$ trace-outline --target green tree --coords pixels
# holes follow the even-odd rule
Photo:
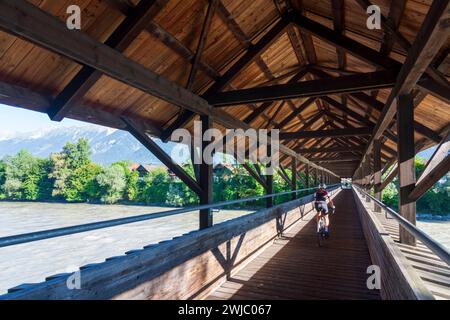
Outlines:
[[[30,170],[26,175],[22,185],[23,191],[23,198],[27,200],[47,200],[51,199],[52,188],[52,184],[48,176],[49,169],[51,165],[49,159],[36,159],[36,160]]]
[[[126,187],[125,194],[125,198],[129,201],[135,201],[139,200],[140,187],[140,183],[139,174],[137,171],[131,171],[127,177]]]
[[[276,171],[273,176],[273,193],[280,193],[289,191],[293,191],[291,185],[286,182]],[[275,196],[274,203],[275,204],[280,204],[286,202],[290,200],[292,196],[288,194],[289,195],[284,195],[276,197]]]
[[[226,200],[234,200],[247,198],[251,197],[260,196],[264,194],[264,188],[252,177],[248,173],[243,166],[237,166],[234,171],[234,174],[230,178],[227,183],[222,183],[222,191],[223,195],[220,197],[221,201]],[[264,205],[264,200],[256,201],[255,205],[260,206]],[[243,203],[239,206],[243,207],[250,206],[250,203]]]
[[[129,161],[119,161],[112,164],[115,165],[121,166],[125,174],[126,180],[126,185],[123,198],[129,201],[134,202],[132,201],[137,201],[139,197],[140,188],[139,187],[140,185],[139,172],[130,170],[131,162]]]
[[[123,196],[126,185],[126,176],[122,166],[118,165],[112,165],[104,169],[104,171],[97,176],[96,180],[100,189],[101,201],[111,204],[123,199]]]
[[[71,201],[80,201],[85,198],[86,194],[77,194],[77,192],[83,193],[82,189],[88,182],[92,168],[88,166],[91,162],[89,158],[91,153],[89,144],[87,140],[88,139],[80,138],[77,143],[68,142],[63,148],[62,152],[53,154],[50,156],[51,164],[51,169],[48,177],[53,180],[54,184],[52,195],[57,198],[62,198]],[[84,173],[82,168],[89,169],[87,173]],[[80,178],[80,181],[75,180]]]
[[[166,169],[157,169],[150,172],[144,177],[143,182],[142,199],[145,203],[150,204],[163,204],[166,202],[170,184],[169,181],[169,176]]]
[[[76,169],[86,165],[90,163],[90,159],[91,151],[88,140],[84,138],[80,138],[76,144],[69,142],[64,146],[62,152],[65,156],[66,166],[70,169]]]
[[[58,199],[58,198],[63,199],[64,197],[67,181],[71,174],[71,170],[67,167],[66,162],[66,156],[62,153],[54,153],[50,155],[51,167],[49,174],[49,178],[53,180],[53,187],[52,196]]]
[[[32,179],[26,181],[30,173],[32,173],[36,171],[37,160],[26,150],[21,150],[16,156],[7,156],[5,159],[6,166],[5,175],[4,191],[7,197],[11,199],[25,199],[33,194],[36,181]],[[27,194],[23,191],[26,190]]]
[[[94,163],[89,163],[85,165],[75,169],[70,175],[67,180],[66,187],[63,193],[64,197],[67,201],[74,202],[83,202],[92,200],[96,200],[100,197],[99,186],[96,179],[98,175],[102,174],[102,168]]]
[[[0,160],[0,199],[4,198],[5,196],[4,191],[4,187],[6,179],[6,163],[2,160]]]

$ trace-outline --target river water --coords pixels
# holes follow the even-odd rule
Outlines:
[[[130,250],[139,249],[146,245],[170,239],[198,228],[198,211],[175,216],[162,218],[62,237],[13,246],[0,249],[0,294],[5,293],[7,289],[23,283],[32,283],[44,281],[47,276],[60,273],[73,272],[83,265],[101,262],[110,257],[121,255]],[[26,203],[0,202],[0,237],[99,221],[168,210],[168,208],[138,206],[75,204]],[[419,221],[417,225],[434,238],[450,248],[450,222]],[[214,214],[214,222],[219,223],[249,213],[249,211],[229,210],[222,210]]]
[[[145,221],[67,236],[8,247],[0,248],[0,294],[6,293],[7,289],[23,283],[43,282],[47,276],[74,271],[86,264],[102,262],[108,257],[123,255],[127,250],[140,249],[144,246],[173,238],[198,229],[198,211],[174,216]],[[0,237],[51,229],[124,217],[170,210],[170,208],[139,206],[76,204],[23,203],[15,202],[0,202]],[[214,213],[214,222],[219,223],[251,212],[249,211],[221,210]]]

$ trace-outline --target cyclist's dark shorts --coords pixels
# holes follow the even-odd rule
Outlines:
[[[315,203],[315,207],[316,211],[322,211],[320,212],[324,215],[328,215],[329,212],[327,203],[325,202],[327,201],[316,201]]]

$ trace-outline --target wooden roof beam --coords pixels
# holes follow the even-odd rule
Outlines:
[[[115,49],[120,52],[125,51],[131,43],[145,28],[151,20],[155,17],[168,1],[166,0],[143,0],[134,8],[130,9],[129,14],[124,20],[105,42],[105,45]],[[82,68],[67,86],[56,97],[48,111],[50,119],[56,121],[61,121],[72,107],[78,103],[78,102],[101,77],[102,73],[89,66],[83,66]],[[42,27],[37,29],[41,31]]]
[[[37,111],[50,106],[51,98],[26,88],[8,84],[4,82],[0,82],[0,103],[11,104],[12,100],[15,107],[21,107]],[[121,119],[118,118],[109,112],[83,105],[72,108],[67,115],[68,118],[92,123],[113,128],[124,130],[126,127]],[[133,118],[134,123],[141,122],[140,127],[147,132],[156,136],[160,134],[160,129],[148,121],[143,122]],[[2,102],[2,98],[8,99]]]
[[[192,90],[195,79],[202,56],[205,46],[208,34],[211,26],[212,20],[218,4],[218,0],[211,0],[208,5],[206,14],[200,37],[195,55],[191,68],[189,75],[188,80],[186,87],[188,90]]]
[[[371,134],[371,128],[348,128],[344,129],[327,130],[319,131],[310,131],[288,132],[280,132],[280,140],[305,139],[312,139],[324,137],[332,138],[336,137],[359,136],[366,136]]]
[[[334,31],[338,33],[342,34],[345,28],[345,7],[344,0],[332,0],[333,21]],[[346,56],[345,51],[341,48],[337,47],[336,50],[338,61],[338,65],[339,69],[345,70],[346,66]]]
[[[313,103],[315,102],[316,98],[309,98],[304,102],[294,111],[283,119],[279,124],[277,127],[277,129],[282,129],[300,114],[305,110]]]
[[[297,25],[300,29],[309,33],[337,47],[342,49],[367,62],[374,65],[384,68],[384,69],[396,71],[401,67],[401,64],[394,60],[384,56],[375,50],[365,46],[354,40],[345,36],[339,32],[330,29],[319,23],[299,14],[291,13],[290,16],[291,21]]]
[[[289,17],[298,27],[335,46],[342,49],[367,62],[371,64],[387,70],[398,71],[402,65],[395,60],[383,55],[377,51],[365,46],[358,42],[326,27],[325,26],[306,17],[295,13],[290,13]],[[432,75],[434,81],[438,78],[438,83],[445,87],[447,80],[443,77],[437,77],[435,72],[432,70],[428,72]],[[440,92],[434,92],[432,93],[438,95]],[[397,40],[399,37],[397,33]],[[427,65],[426,69],[429,69]]]
[[[395,85],[395,76],[390,70],[370,73],[334,78],[328,78],[289,84],[277,85],[272,86],[229,91],[205,95],[210,104],[219,107],[249,103],[287,99],[310,97],[316,97],[335,94],[357,92],[381,88],[389,88]]]
[[[447,39],[449,26],[446,22],[450,17],[450,1],[445,0],[433,2],[419,32],[413,45],[409,51],[407,58],[399,74],[396,85],[389,96],[365,153],[366,157],[371,151],[375,140],[379,139],[394,118],[396,113],[397,103],[396,99],[400,95],[409,94],[444,43]],[[363,165],[364,157],[360,165]]]
[[[360,158],[358,157],[338,157],[340,158],[332,157],[326,157],[322,158],[314,158],[308,159],[312,162],[317,163],[331,163],[350,162],[356,162],[360,161]]]
[[[235,36],[242,42],[247,49],[246,53],[225,72],[222,76],[215,79],[215,83],[208,89],[205,95],[220,91],[224,88],[244,69],[258,57],[278,38],[288,25],[288,22],[285,18],[280,20],[254,45],[249,41],[244,33],[231,17],[227,10],[219,0],[217,11],[222,20],[226,22],[227,25]],[[184,110],[171,126],[168,127],[163,133],[166,140],[169,137],[175,129],[185,126],[188,123],[195,117],[195,113],[191,110]],[[263,104],[263,108],[256,108],[254,115],[250,116],[245,122],[250,123],[256,119],[256,118],[273,104]]]
[[[361,153],[365,150],[361,147],[356,149],[351,149],[350,150],[348,146],[344,147],[339,147],[319,148],[311,148],[297,149],[296,151],[301,154],[307,154],[326,153],[348,153],[359,152]],[[332,144],[331,140],[329,144]]]
[[[263,103],[249,115],[244,119],[245,124],[246,123],[251,123],[259,116],[263,113],[269,108],[273,105],[273,101],[269,101]],[[307,71],[302,69],[291,79],[288,82],[288,84],[292,84],[295,83],[304,77],[304,76]]]
[[[383,15],[381,15],[381,23],[386,32],[389,33],[390,37],[398,43],[405,51],[409,51],[411,47],[411,43],[398,31],[398,26],[400,22],[400,18],[405,6],[405,1],[392,1],[397,4],[391,4],[391,9],[394,10],[394,13],[400,16],[396,16],[397,21],[393,21],[390,14],[391,21]],[[448,85],[448,81],[442,74],[430,65],[426,69],[426,73],[434,80],[432,81],[444,86]],[[367,0],[356,0],[359,4],[364,10],[368,7],[372,5],[371,1]]]
[[[382,113],[384,106],[384,104],[376,99],[368,95],[363,92],[354,92],[350,94],[349,93],[349,97],[353,98],[367,105],[369,105],[379,112]],[[420,123],[414,120],[414,128],[416,132],[436,142],[440,142],[441,138],[437,133]],[[335,79],[333,76],[332,78],[328,73],[312,68],[309,71],[315,74],[322,78],[331,77],[331,79]],[[391,121],[391,126],[393,121],[396,117],[395,113]]]
[[[257,43],[249,46],[245,54],[223,74],[223,76],[214,83],[207,91],[206,96],[210,94],[219,92],[225,88],[235,77],[251,63],[273,43],[285,30],[289,23],[289,21],[283,17],[283,18],[276,23]]]

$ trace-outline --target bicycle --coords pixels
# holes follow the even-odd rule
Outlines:
[[[321,247],[322,247],[326,240],[328,239],[325,230],[325,225],[326,227],[325,221],[325,217],[322,213],[318,222],[317,228],[318,232],[317,231],[318,239],[318,246]],[[334,208],[330,208],[332,209],[329,209],[329,216],[334,213]]]

